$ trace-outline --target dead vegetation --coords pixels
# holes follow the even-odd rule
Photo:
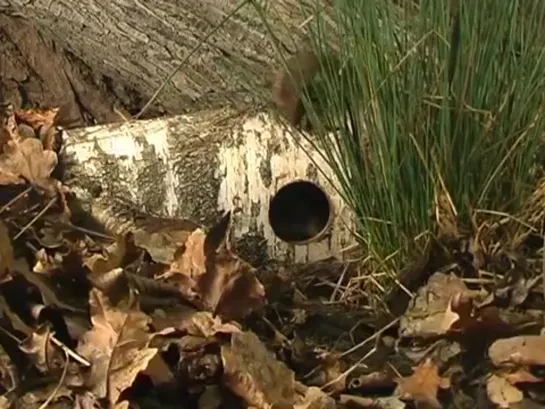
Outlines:
[[[421,286],[414,292],[404,289],[413,299],[400,317],[373,308],[362,280],[373,280],[358,273],[358,263],[344,264],[333,261],[304,267],[268,265],[258,271],[234,253],[229,242],[229,212],[208,230],[192,223],[149,217],[118,230],[115,236],[73,224],[71,194],[55,176],[60,142],[55,131],[55,111],[25,111],[5,112],[2,123],[0,166],[0,340],[1,408],[77,407],[154,408],[233,408],[238,407],[315,409],[341,407],[404,408],[478,407],[531,408],[545,404],[544,259],[541,225],[543,188],[538,189],[520,216],[476,213],[471,227],[462,231],[445,208],[438,207],[437,217],[442,234],[435,247],[444,249],[430,253],[426,266],[435,266],[430,277],[418,276]]]

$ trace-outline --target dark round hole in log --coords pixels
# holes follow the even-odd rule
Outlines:
[[[309,181],[300,180],[286,184],[271,198],[269,206],[269,222],[273,231],[278,238],[286,242],[294,244],[300,244],[318,239],[329,225],[332,210],[330,201],[325,191],[314,183]]]

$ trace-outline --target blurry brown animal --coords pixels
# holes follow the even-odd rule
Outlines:
[[[302,93],[310,84],[320,67],[320,62],[317,56],[312,50],[304,49],[293,56],[286,61],[286,67],[279,71],[275,78],[273,86],[273,98],[276,105],[283,113],[287,118],[291,125],[298,127],[301,123],[305,110],[302,99]]]

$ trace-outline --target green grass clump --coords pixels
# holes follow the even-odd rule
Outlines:
[[[319,81],[315,83],[313,103],[307,97],[307,109],[321,114],[310,115],[315,132],[311,139],[323,153],[334,172],[333,176],[342,194],[357,215],[357,236],[377,262],[387,260],[388,270],[395,271],[408,262],[414,249],[414,238],[427,231],[434,231],[433,205],[437,186],[444,185],[461,217],[467,217],[467,205],[505,212],[517,211],[531,192],[533,184],[530,172],[545,132],[544,110],[545,86],[545,9],[541,0],[423,0],[419,1],[353,0],[336,0],[329,10],[316,8],[308,26],[310,39],[320,54],[327,55],[336,47],[341,64],[331,64],[325,57]],[[337,126],[337,131],[327,133],[326,124]],[[300,1],[302,9],[309,2]]]

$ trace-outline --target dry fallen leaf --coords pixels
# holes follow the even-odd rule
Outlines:
[[[0,219],[0,283],[7,281],[11,279],[11,273],[13,266],[14,258],[14,254],[8,229],[4,223]]]
[[[545,365],[545,335],[528,335],[526,336],[518,336],[504,339],[500,339],[494,342],[489,348],[488,353],[492,363],[496,366],[514,365],[518,366]]]
[[[468,290],[464,282],[459,278],[454,275],[441,273],[435,273],[430,278],[425,287],[420,288],[415,299],[413,304],[410,308],[400,320],[400,333],[402,337],[416,337],[421,338],[434,337],[445,334],[449,328],[449,326],[459,318],[457,314],[453,314],[448,308],[453,297],[457,294],[468,292]],[[433,298],[428,295],[433,293]]]
[[[120,267],[123,259],[128,251],[129,244],[127,236],[118,236],[115,242],[109,246],[103,249],[103,254],[91,254],[84,257],[83,265],[89,269],[92,274],[98,275],[107,273],[116,268]]]
[[[135,246],[146,250],[150,256],[155,262],[170,265],[176,258],[177,254],[186,244],[188,238],[194,230],[199,226],[187,220],[179,220],[145,216],[145,223],[132,231]]]
[[[185,243],[185,251],[172,263],[169,274],[179,278],[180,286],[191,286],[198,294],[205,308],[228,319],[239,319],[265,304],[265,295],[264,288],[255,275],[255,269],[248,263],[237,256],[230,250],[227,237],[230,221],[230,211],[206,234],[200,229],[194,230]]]
[[[51,331],[47,325],[42,325],[19,345],[19,348],[28,355],[35,366],[43,373],[47,373],[59,370],[64,364],[64,356],[58,348],[50,342]]]
[[[450,300],[444,315],[444,320],[441,327],[445,332],[445,333],[449,331],[463,332],[475,324],[476,319],[473,313],[473,300],[467,292],[457,292]]]
[[[510,382],[510,383],[514,385],[518,383],[545,383],[545,379],[537,377],[524,368],[519,368],[514,371],[503,374],[501,375]]]
[[[206,338],[212,337],[219,333],[224,334],[229,334],[240,333],[242,332],[239,326],[234,323],[225,323],[217,316],[213,316],[210,312],[204,311],[194,313],[191,319],[182,323],[177,328],[192,335],[199,336]]]
[[[497,375],[493,375],[488,378],[486,387],[487,395],[490,400],[501,408],[509,408],[513,404],[522,401],[524,397],[522,392],[514,386],[506,379]]]
[[[226,385],[231,391],[245,400],[251,406],[261,409],[267,409],[274,405],[281,407],[293,407],[295,399],[295,384],[293,372],[283,363],[277,360],[273,356],[253,333],[249,332],[231,334],[231,343],[221,347],[221,354],[224,371],[223,379]]]
[[[336,405],[334,400],[318,387],[310,387],[305,390],[305,395],[298,399],[297,403],[292,407],[295,409],[335,409]]]
[[[30,126],[35,130],[38,130],[41,126],[46,125],[53,125],[57,116],[59,112],[60,108],[53,108],[51,109],[32,109],[24,110],[20,109],[15,111],[14,114],[18,122],[23,122]]]
[[[450,383],[449,379],[440,377],[438,369],[431,359],[428,359],[415,368],[414,372],[411,376],[398,380],[397,396],[404,400],[411,400],[417,403],[419,407],[434,408],[441,408],[441,405],[437,399],[437,393],[439,388],[445,389],[450,387]]]
[[[142,312],[133,310],[127,311],[112,307],[100,291],[92,289],[89,298],[93,328],[81,337],[76,351],[92,363],[92,367],[84,376],[85,385],[99,398],[107,397],[112,404],[116,404],[121,392],[130,386],[139,372],[145,370],[150,362],[157,352],[157,348],[150,348],[149,344],[153,336],[148,329],[150,318]]]
[[[3,347],[0,347],[0,385],[3,389],[7,391],[12,390],[20,385],[21,378],[18,370],[16,365],[12,361],[10,357],[6,352]],[[0,408],[2,407],[0,404]]]
[[[4,147],[4,153],[0,154],[0,185],[11,184],[22,184],[27,181],[38,186],[48,186],[47,181],[57,164],[57,157],[56,153],[50,150],[44,150],[41,140],[31,138],[27,138],[18,143],[9,140]]]

